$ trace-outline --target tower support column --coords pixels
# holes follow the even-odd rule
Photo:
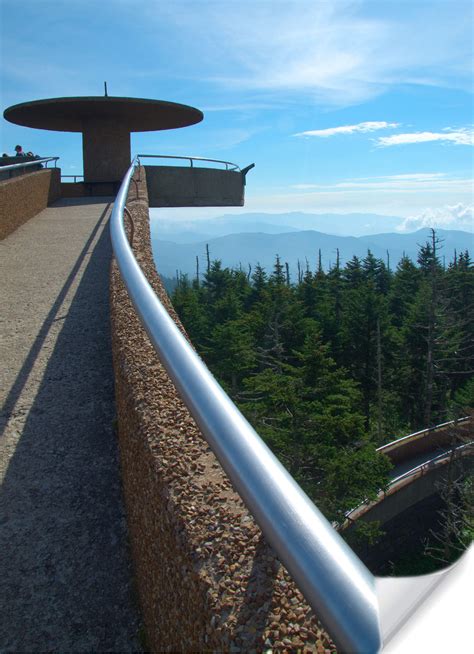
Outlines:
[[[116,121],[108,120],[91,119],[84,123],[83,134],[83,150],[84,182],[116,182],[121,180],[130,165],[131,157],[131,147],[130,130]]]

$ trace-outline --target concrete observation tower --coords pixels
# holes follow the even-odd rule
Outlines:
[[[115,193],[131,161],[131,132],[159,131],[191,126],[203,120],[203,112],[191,106],[159,100],[108,96],[106,91],[105,96],[53,98],[22,103],[10,107],[4,111],[4,119],[19,125],[46,130],[83,133],[83,149],[84,184],[75,184],[78,194],[97,195]],[[151,207],[170,206],[242,206],[244,202],[245,175],[253,164],[242,170],[233,163],[185,157],[171,157],[180,160],[181,166],[145,165]],[[68,195],[75,194],[74,189],[68,189]],[[62,184],[63,188],[74,186],[70,184]]]
[[[94,183],[103,182],[119,182],[130,165],[131,155],[130,132],[166,130],[188,126],[202,121],[203,115],[201,111],[190,106],[158,100],[116,97],[105,96],[101,97],[68,97],[38,100],[14,105],[5,110],[4,115],[5,119],[18,125],[47,130],[82,133],[83,147],[84,181]]]

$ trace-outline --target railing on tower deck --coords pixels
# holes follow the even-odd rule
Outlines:
[[[165,155],[143,154],[139,154],[137,157],[138,165],[140,165],[140,160],[144,158],[156,158],[170,160],[182,160],[190,162],[190,167],[194,167],[194,162],[203,162],[221,164],[225,166],[225,170],[229,170],[240,171],[240,167],[237,165],[223,160],[219,160],[200,157],[188,156]]]
[[[75,175],[61,175],[61,180],[63,183],[63,180],[68,180],[66,183],[77,183],[78,178],[82,179],[83,181],[84,175],[82,174],[77,174]],[[73,180],[70,182],[69,180]]]
[[[163,154],[138,154],[137,158],[139,165],[143,164],[147,180],[149,208],[176,207],[244,206],[244,200],[247,173],[254,167],[254,163],[242,169],[236,164],[227,161],[200,157],[167,155]]]
[[[271,452],[220,386],[181,333],[148,283],[130,247],[124,227],[124,215],[129,186],[139,160],[135,160],[127,171],[115,201],[111,221],[111,234],[114,252],[121,275],[139,317],[166,370],[234,486],[251,512],[266,538],[290,573],[314,611],[331,635],[340,651],[371,654],[381,650],[384,639],[391,636],[406,618],[407,612],[422,601],[438,581],[437,574],[424,577],[421,586],[414,580],[410,587],[410,609],[401,601],[393,605],[391,598],[403,580],[376,579],[344,541]]]
[[[54,167],[56,167],[56,163],[60,157],[45,157],[43,158],[38,158],[33,160],[29,159],[25,161],[13,164],[10,164],[3,166],[0,165],[0,172],[3,178],[3,173],[9,173],[9,177],[11,177],[13,173],[29,167],[34,167],[47,168],[49,162],[54,162]],[[22,159],[19,156],[18,159]]]

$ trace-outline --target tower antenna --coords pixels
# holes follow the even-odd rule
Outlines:
[[[105,93],[105,97],[108,97],[107,87],[107,83],[108,82],[104,81],[104,87]]]

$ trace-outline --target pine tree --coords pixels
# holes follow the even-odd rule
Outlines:
[[[256,363],[256,355],[252,333],[244,316],[215,326],[204,350],[206,361],[216,376],[235,399],[241,390],[243,379],[253,371]]]
[[[364,279],[364,275],[359,257],[354,255],[351,260],[347,262],[343,271],[343,277],[346,282],[347,286],[351,288],[357,288],[362,283]]]
[[[389,295],[389,309],[392,317],[391,321],[394,326],[401,328],[407,318],[409,312],[420,286],[421,276],[419,269],[414,264],[408,256],[403,256],[398,264],[393,278]]]
[[[180,275],[172,297],[172,303],[182,322],[190,338],[194,345],[198,350],[204,344],[208,331],[208,323],[203,304],[199,288],[190,285],[187,275]]]
[[[450,358],[440,363],[450,381],[450,393],[453,397],[457,391],[474,373],[474,268],[470,260],[469,254],[466,250],[460,254],[449,267],[446,276],[446,292],[448,300],[448,311],[451,328],[451,339],[457,344]]]
[[[473,401],[474,337],[474,273],[468,252],[457,253],[446,271],[439,261],[440,243],[433,230],[429,241],[419,249],[418,267],[404,255],[394,273],[370,252],[362,260],[354,256],[342,270],[337,252],[336,264],[325,273],[319,256],[316,271],[298,269],[298,283],[291,284],[289,269],[278,257],[270,274],[259,265],[248,271],[227,269],[218,261],[211,262],[207,249],[207,271],[190,282],[186,276],[178,275],[172,300],[192,340],[217,377],[295,477],[332,520],[339,520],[346,509],[373,495],[384,484],[387,462],[375,454],[376,445],[410,429],[422,428],[465,410],[464,405]]]
[[[303,345],[296,357],[297,365],[283,364],[280,370],[268,368],[244,380],[246,395],[242,407],[256,427],[295,477],[331,520],[341,520],[345,510],[377,492],[386,482],[387,461],[376,454],[375,447],[363,430],[363,417],[357,411],[359,396],[356,384],[347,377],[347,373],[338,367],[329,355],[329,348],[324,344],[315,322],[307,324],[307,334]]]
[[[383,338],[385,334],[386,321],[386,302],[381,293],[377,292],[375,279],[369,275],[364,280],[364,272],[360,265],[355,266],[351,264],[344,272],[349,288],[345,290],[343,307],[341,336],[343,355],[343,361],[350,371],[353,378],[360,383],[363,399],[363,412],[365,416],[365,427],[368,431],[371,427],[372,410],[377,401],[377,381],[378,377],[377,368],[377,324],[382,325],[382,332],[379,338]],[[356,285],[353,275],[356,270]]]
[[[473,373],[469,369],[473,352],[470,343],[466,342],[463,326],[467,326],[465,307],[461,305],[455,306],[457,301],[454,286],[450,290],[448,282],[450,273],[443,270],[439,260],[440,241],[432,229],[430,241],[421,247],[418,259],[422,276],[419,288],[403,329],[403,353],[408,365],[407,373],[403,381],[403,386],[400,390],[401,395],[408,393],[405,399],[412,412],[411,421],[413,427],[427,427],[445,418],[452,388],[459,371],[463,372],[459,379]]]

